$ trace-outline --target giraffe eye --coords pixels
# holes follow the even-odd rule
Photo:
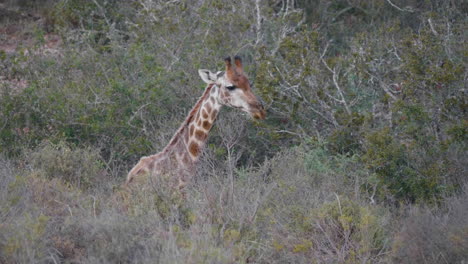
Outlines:
[[[226,86],[227,89],[231,91],[237,88],[235,87],[237,86],[232,85],[230,86]]]

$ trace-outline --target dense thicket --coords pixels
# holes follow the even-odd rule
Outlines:
[[[155,259],[167,263],[310,263],[389,263],[393,262],[462,263],[468,259],[468,193],[466,187],[467,101],[466,90],[468,50],[466,36],[468,5],[463,1],[405,0],[250,0],[230,1],[220,0],[174,1],[152,0],[116,1],[55,0],[11,1],[0,4],[0,177],[0,262],[108,262],[153,263]],[[169,191],[161,181],[150,191],[125,197],[116,195],[127,171],[141,156],[157,152],[166,144],[205,88],[197,73],[198,68],[222,70],[224,56],[241,55],[254,90],[267,107],[267,120],[253,122],[235,110],[224,109],[210,135],[209,143],[198,172],[184,199]]]

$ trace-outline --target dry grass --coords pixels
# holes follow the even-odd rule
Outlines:
[[[185,198],[161,182],[151,183],[150,188],[129,193],[124,200],[115,199],[118,189],[113,193],[108,191],[110,186],[121,184],[110,177],[108,185],[92,184],[84,189],[75,181],[71,181],[67,171],[54,170],[55,174],[45,173],[41,166],[21,169],[7,159],[1,159],[1,189],[0,262],[24,263],[72,262],[85,263],[308,263],[313,260],[319,263],[386,263],[393,262],[416,263],[462,263],[466,260],[467,192],[447,200],[446,204],[438,209],[411,209],[407,215],[398,217],[382,206],[369,204],[367,198],[348,194],[356,191],[354,181],[362,178],[365,171],[355,166],[353,158],[335,156],[333,160],[328,159],[321,147],[305,147],[283,152],[264,162],[260,168],[235,169],[231,178],[229,161],[218,161],[216,169],[201,165],[199,174],[185,192]],[[49,160],[56,149],[40,148],[36,153],[34,165]],[[81,158],[63,155],[71,163],[81,162]],[[88,158],[95,154],[69,149]],[[211,164],[209,151],[204,164]]]
[[[400,263],[465,263],[468,259],[468,190],[466,186],[462,193],[458,196],[447,199],[440,208],[434,209],[419,207],[410,208],[408,215],[401,222],[400,229],[396,232],[393,244],[393,261]]]

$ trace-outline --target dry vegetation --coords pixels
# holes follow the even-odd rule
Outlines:
[[[464,263],[468,262],[467,112],[467,47],[466,34],[468,6],[464,1],[410,0],[269,0],[265,1],[181,0],[86,1],[82,0],[7,0],[0,4],[0,263]],[[184,195],[172,191],[164,181],[150,182],[143,191],[130,193],[120,188],[130,167],[142,156],[157,152],[165,145],[202,91],[203,85],[196,72],[200,68],[222,70],[225,55],[242,55],[254,89],[268,107],[267,120],[255,123],[235,110],[224,109],[212,131],[196,176]]]

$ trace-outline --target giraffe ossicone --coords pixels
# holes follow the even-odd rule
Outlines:
[[[148,177],[155,177],[155,181],[163,175],[170,177],[173,186],[180,189],[184,187],[195,173],[196,165],[205,144],[208,138],[208,135],[223,105],[239,109],[250,114],[253,119],[265,119],[266,113],[261,103],[253,93],[248,79],[244,73],[241,58],[236,56],[234,60],[235,67],[231,62],[231,57],[225,58],[225,71],[219,71],[213,74],[210,70],[200,69],[198,72],[203,81],[208,84],[204,92],[190,112],[185,120],[174,135],[167,146],[159,153],[146,157],[142,157],[138,163],[129,171],[125,185],[128,186],[140,181]]]

